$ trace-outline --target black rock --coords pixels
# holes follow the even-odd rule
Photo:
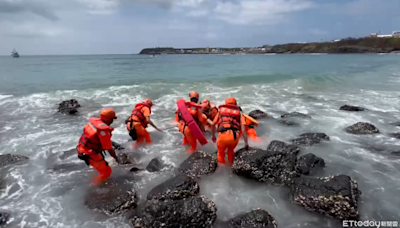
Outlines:
[[[331,176],[323,178],[305,178],[307,177],[295,178],[289,185],[290,191],[289,196],[291,201],[296,204],[303,206],[307,210],[316,212],[341,220],[359,220],[358,201],[361,191],[359,191],[357,182],[347,175],[338,175],[336,176]]]
[[[300,149],[296,146],[287,144],[286,143],[274,140],[272,141],[267,150],[256,148],[250,148],[249,150],[241,149],[236,152],[234,162],[232,166],[232,170],[234,174],[262,182],[284,183],[292,178],[300,176],[297,166],[297,155]]]
[[[78,112],[78,110],[77,109],[81,107],[77,100],[73,99],[69,100],[66,100],[61,102],[58,107],[58,112],[65,114],[74,114]]]
[[[153,158],[149,163],[146,168],[147,171],[150,172],[156,172],[161,170],[164,166],[163,162],[158,158]]]
[[[19,155],[7,154],[4,154],[0,155],[0,167],[3,167],[9,165],[14,164],[25,161],[29,160],[29,158],[25,156]]]
[[[292,140],[291,140],[293,144],[300,145],[311,146],[320,143],[322,139],[323,140],[329,141],[331,139],[324,133],[305,133],[300,135],[300,137]]]
[[[320,167],[325,167],[325,163],[323,159],[311,153],[310,153],[300,157],[297,164],[301,173],[305,175],[308,175],[311,171],[313,168]]]
[[[136,192],[131,183],[125,183],[126,177],[121,177],[118,179],[108,179],[105,183],[98,187],[91,187],[88,191],[88,193],[85,197],[85,204],[89,209],[100,212],[110,216],[117,215],[129,211],[137,207],[137,201]]]
[[[278,119],[277,122],[283,125],[288,126],[299,126],[300,124],[296,122],[284,119]]]
[[[394,138],[400,139],[400,133],[398,132],[396,133],[389,133],[388,135]]]
[[[169,180],[157,186],[150,191],[147,196],[147,200],[177,200],[186,198],[198,195],[200,188],[198,184],[194,179],[183,174],[180,174]]]
[[[167,201],[147,201],[146,205],[142,208],[139,208],[130,215],[130,222],[133,227],[138,228],[158,228],[162,227],[167,228],[212,228],[217,216],[216,214],[217,210],[215,203],[204,196],[197,196],[181,200]]]
[[[260,110],[255,110],[251,111],[248,115],[254,119],[257,120],[257,119],[270,118],[270,116],[266,113]]]
[[[326,141],[330,140],[329,136],[328,136],[324,133],[304,133],[300,135],[300,137],[307,138],[317,138],[323,140],[328,140]]]
[[[187,159],[182,163],[181,164],[179,170],[183,173],[191,177],[198,178],[202,176],[208,175],[215,172],[216,169],[218,164],[218,160],[216,154],[209,154],[205,152],[201,151],[199,151],[194,153]]]
[[[366,108],[355,106],[348,105],[344,105],[340,107],[340,110],[349,111],[364,111],[365,109]]]
[[[6,225],[9,219],[10,215],[9,213],[5,212],[0,212],[0,226],[2,226]]]
[[[299,118],[310,118],[308,119],[313,118],[309,115],[298,112],[290,112],[292,113],[288,113],[281,115],[281,118],[290,118],[294,117]]]
[[[355,124],[346,128],[345,129],[346,132],[353,134],[375,134],[380,132],[378,128],[377,128],[373,125],[369,123],[363,122],[359,122]]]
[[[278,228],[277,223],[273,217],[266,211],[262,209],[257,209],[242,215],[240,215],[236,217],[229,220],[228,223],[229,224],[231,228],[242,228],[246,227],[261,228]]]

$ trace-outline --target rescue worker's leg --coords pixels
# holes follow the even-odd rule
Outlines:
[[[189,147],[188,152],[190,152],[191,153],[196,151],[197,149],[197,140],[195,136],[191,133],[189,128],[187,126],[184,131],[184,136],[186,137],[187,141],[190,145],[190,149]]]
[[[96,169],[99,173],[99,176],[92,181],[93,184],[98,184],[105,181],[110,177],[112,172],[111,168],[104,159],[104,158],[99,152],[98,154],[94,154],[90,156],[89,162],[92,167]]]
[[[257,136],[256,130],[254,128],[250,128],[246,127],[246,131],[249,138],[253,140],[258,141],[260,140]]]
[[[179,132],[181,132],[183,134],[182,145],[186,145],[190,143],[189,142],[183,131],[184,131],[185,126],[184,123],[180,122],[178,126],[179,130]]]
[[[133,126],[135,127],[138,139],[137,138],[136,144],[139,144],[145,141],[143,140],[146,140],[146,143],[152,143],[152,141],[150,135],[147,131],[142,125],[138,123]]]
[[[234,155],[234,150],[236,147],[239,141],[240,134],[238,132],[234,133],[236,134],[236,139],[235,139],[233,131],[230,130],[222,133],[219,133],[217,144],[218,152],[218,157],[219,163],[224,164],[225,162],[225,151],[228,150],[228,165],[230,165],[233,163]]]

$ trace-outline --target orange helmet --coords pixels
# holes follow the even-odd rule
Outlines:
[[[230,97],[225,100],[225,104],[237,105],[237,102],[235,98],[231,97]]]
[[[146,103],[150,106],[153,106],[153,104],[152,100],[148,99],[147,99],[143,102]]]
[[[100,113],[100,119],[103,121],[107,121],[107,122],[111,121],[115,119],[117,119],[115,111],[111,108],[105,108],[107,109],[102,109]]]
[[[191,99],[195,98],[198,102],[199,98],[199,93],[195,91],[193,91],[189,93],[189,98]]]

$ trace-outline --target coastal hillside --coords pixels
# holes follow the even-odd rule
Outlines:
[[[138,54],[214,54],[229,53],[233,54],[246,53],[260,53],[258,54],[267,53],[383,53],[400,52],[400,37],[381,38],[377,37],[367,37],[363,38],[348,38],[336,41],[324,42],[302,43],[294,43],[282,44],[271,46],[266,45],[262,47],[242,48],[213,48],[209,47],[199,48],[186,48],[182,49],[169,47],[165,48],[145,48]]]

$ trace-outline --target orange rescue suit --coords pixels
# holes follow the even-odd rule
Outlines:
[[[145,128],[147,128],[148,124],[146,118],[150,116],[151,114],[151,106],[145,102],[142,103],[136,104],[134,109],[132,112],[131,116],[128,118],[126,126],[129,133],[133,140],[137,140],[137,143],[142,143],[145,139],[148,144],[152,142],[150,135]]]
[[[90,118],[88,123],[84,126],[83,133],[80,138],[77,147],[78,157],[86,162],[86,164],[90,165],[96,169],[100,175],[92,182],[101,182],[107,180],[110,176],[112,171],[109,165],[104,159],[103,151],[113,148],[111,140],[111,135],[113,128],[104,123],[100,118]]]
[[[242,117],[239,106],[235,105],[229,105],[225,104],[218,107],[219,112],[214,120],[217,124],[218,138],[217,142],[218,154],[218,159],[220,163],[225,164],[225,152],[227,149],[228,155],[228,160],[231,165],[233,163],[234,155],[234,150],[239,142],[240,132]]]
[[[183,135],[183,145],[185,145],[190,144],[191,148],[190,146],[189,152],[193,152],[196,151],[197,147],[197,138],[191,133],[189,127],[188,129],[187,124],[183,118],[182,120],[181,113],[178,108],[175,116],[175,120],[179,122],[179,131],[184,134]],[[188,111],[192,116],[194,120],[199,127],[204,126],[204,125],[207,120],[206,116],[201,112],[201,107],[200,105],[193,102],[185,102]]]

